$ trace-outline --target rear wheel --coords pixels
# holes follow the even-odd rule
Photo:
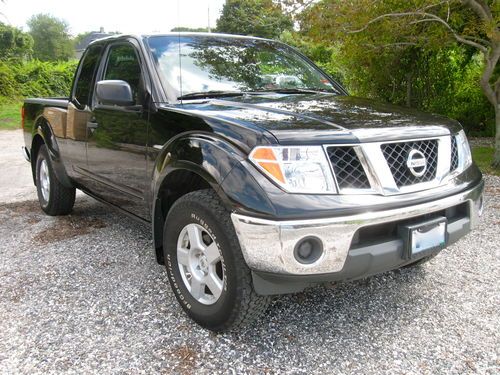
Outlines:
[[[42,210],[49,215],[53,216],[69,214],[72,210],[75,200],[75,188],[68,188],[61,184],[57,178],[53,170],[46,146],[42,145],[38,152],[36,164],[36,183],[38,199]]]
[[[266,310],[270,301],[270,297],[257,295],[253,289],[251,273],[244,260],[229,213],[221,204],[217,195],[212,190],[202,190],[187,194],[179,199],[170,210],[164,227],[164,249],[168,276],[173,290],[181,306],[192,319],[202,326],[215,331],[222,331],[240,327],[253,321]]]

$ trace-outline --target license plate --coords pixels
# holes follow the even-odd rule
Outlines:
[[[406,253],[406,258],[412,259],[411,258],[424,256],[425,254],[440,250],[445,247],[446,243],[447,223],[446,218],[440,217],[426,222],[404,226],[399,229],[405,243]]]

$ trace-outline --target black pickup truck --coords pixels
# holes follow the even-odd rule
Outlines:
[[[31,166],[41,208],[49,215],[66,215],[72,211],[76,188],[151,225],[157,261],[166,266],[171,286],[181,306],[196,322],[216,332],[234,328],[255,319],[268,305],[271,295],[296,292],[318,283],[361,278],[381,272],[422,263],[469,232],[482,212],[484,179],[472,160],[466,136],[457,122],[439,116],[349,96],[345,89],[298,51],[282,43],[264,39],[217,34],[176,33],[163,35],[115,36],[91,43],[80,61],[69,98],[27,99],[23,107],[24,153]]]

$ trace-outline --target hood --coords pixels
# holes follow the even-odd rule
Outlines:
[[[257,126],[268,131],[282,144],[295,143],[299,140],[303,143],[322,143],[327,142],[338,143],[412,138],[444,135],[458,131],[461,127],[457,122],[438,115],[429,114],[412,109],[355,97],[329,94],[286,95],[280,94],[271,94],[209,100],[202,102],[183,103],[183,109],[191,112],[253,128]]]

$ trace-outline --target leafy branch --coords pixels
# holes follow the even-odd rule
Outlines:
[[[493,28],[492,37],[488,40],[475,36],[462,35],[452,27],[448,21],[429,11],[429,9],[434,9],[446,3],[449,5],[449,1],[443,1],[436,4],[432,4],[420,10],[412,11],[387,13],[378,16],[372,19],[360,28],[352,30],[346,30],[349,34],[359,33],[366,30],[372,25],[388,18],[418,18],[408,23],[411,25],[426,23],[437,23],[443,26],[457,42],[473,47],[484,54],[485,67],[481,81],[481,85],[484,92],[488,99],[494,106],[498,106],[500,91],[499,93],[500,84],[498,80],[492,86],[490,83],[496,66],[500,58],[500,34],[497,24]],[[479,0],[461,0],[462,5],[467,6],[471,9],[484,24],[488,25],[494,23],[493,15],[487,4]],[[401,43],[393,43],[390,45],[401,45]]]

